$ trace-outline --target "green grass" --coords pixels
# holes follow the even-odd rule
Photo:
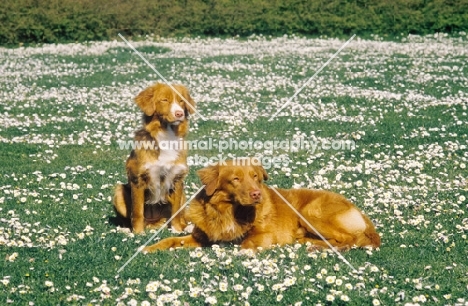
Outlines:
[[[124,43],[99,52],[89,45],[90,54],[57,51],[49,53],[27,48],[15,55],[3,48],[0,63],[5,69],[0,86],[0,290],[0,303],[47,305],[54,304],[100,305],[133,304],[205,305],[216,300],[219,305],[300,305],[319,304],[356,305],[403,305],[407,303],[465,305],[468,282],[467,209],[468,188],[466,175],[468,131],[466,96],[466,55],[440,51],[438,42],[427,39],[425,48],[439,59],[414,56],[410,44],[370,41],[347,48],[292,102],[301,106],[294,113],[289,106],[270,121],[271,116],[335,51],[336,47],[317,47],[316,40],[296,38],[288,39],[288,44],[298,47],[285,51],[283,41],[261,39],[258,52],[246,47],[244,38],[225,48],[221,41],[206,40],[202,49],[177,41],[141,44],[136,48],[170,81],[187,85],[206,121],[197,116],[192,119],[189,140],[280,141],[298,139],[313,141],[314,147],[295,151],[282,147],[269,149],[191,150],[189,156],[213,157],[219,155],[281,157],[284,164],[269,168],[268,184],[286,188],[295,187],[329,189],[346,195],[374,221],[383,240],[379,250],[355,249],[342,254],[360,272],[356,273],[332,252],[309,253],[304,246],[287,246],[264,251],[254,256],[230,244],[202,250],[178,250],[146,255],[138,254],[121,272],[117,272],[155,232],[151,231],[136,236],[115,224],[111,200],[114,184],[125,180],[125,161],[129,151],[119,149],[118,141],[132,139],[133,131],[140,127],[140,113],[131,100],[146,86],[159,79]],[[191,196],[200,184],[195,172],[203,166],[195,163],[186,179],[187,195]],[[322,144],[328,141],[354,141],[354,150],[325,149]],[[456,47],[463,42],[445,37],[447,45]],[[166,229],[156,239],[175,235]]]

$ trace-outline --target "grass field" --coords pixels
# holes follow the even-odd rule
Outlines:
[[[415,305],[419,304],[468,305],[468,183],[467,178],[468,152],[468,52],[466,35],[454,38],[439,35],[424,37],[411,36],[394,42],[355,39],[275,118],[270,117],[345,43],[334,39],[309,39],[291,36],[282,38],[141,40],[133,44],[169,81],[184,84],[189,87],[203,117],[195,116],[191,121],[190,140],[283,141],[312,141],[317,147],[232,149],[221,154],[281,158],[281,164],[271,167],[269,184],[280,187],[302,187],[334,190],[347,196],[374,221],[382,238],[382,246],[377,250],[355,249],[342,254],[359,273],[354,271],[332,252],[307,253],[304,246],[296,245],[264,251],[255,256],[232,245],[217,246],[210,249],[178,250],[146,255],[139,254],[118,274],[118,269],[152,236],[152,232],[136,236],[114,224],[111,197],[115,183],[126,181],[124,162],[130,150],[120,150],[118,142],[132,139],[133,131],[140,127],[140,113],[131,100],[142,89],[158,80],[157,75],[122,41],[82,44],[54,45],[0,50],[0,304],[31,305],[73,304],[82,305],[274,305],[345,305]],[[195,171],[203,166],[194,159],[186,184],[188,197],[200,187]],[[215,149],[189,151],[191,157],[214,157],[220,153]],[[355,149],[330,148],[322,144],[352,141]],[[168,229],[157,238],[173,235]]]

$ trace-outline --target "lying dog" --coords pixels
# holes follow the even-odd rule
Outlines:
[[[143,128],[135,132],[135,143],[137,147],[133,150],[127,160],[126,165],[128,184],[120,184],[116,186],[113,203],[117,215],[130,222],[134,233],[143,232],[145,227],[159,227],[179,209],[185,200],[183,181],[188,171],[186,160],[187,153],[183,145],[178,145],[188,132],[188,115],[194,112],[195,103],[192,99],[187,89],[181,85],[169,85],[157,83],[141,92],[135,99],[136,103],[143,112]],[[182,215],[177,215],[172,222],[173,229],[181,231],[186,225]]]
[[[237,165],[238,160],[228,162],[227,166],[216,165],[199,170],[198,174],[205,187],[190,204],[188,215],[194,225],[193,232],[189,236],[167,238],[151,246],[146,247],[143,252],[151,252],[178,247],[203,247],[224,242],[240,243],[241,248],[255,249],[288,244],[296,242],[304,243],[308,242],[312,243],[312,248],[325,248],[329,246],[304,222],[297,215],[277,194],[262,182],[268,178],[263,167],[249,165],[245,166]],[[327,191],[300,189],[278,189],[279,193],[333,246],[341,250],[347,249],[353,246],[364,247],[380,247],[380,238],[369,218],[341,195]]]

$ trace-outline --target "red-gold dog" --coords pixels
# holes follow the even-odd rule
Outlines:
[[[255,250],[259,247],[266,248],[276,245],[290,244],[297,241],[301,243],[311,242],[314,248],[324,248],[329,246],[314,233],[276,193],[262,182],[268,178],[265,169],[250,160],[250,165],[239,165],[239,159],[227,163],[227,165],[216,165],[199,170],[198,174],[205,187],[190,204],[188,215],[194,226],[193,232],[189,236],[168,238],[145,248],[144,253],[178,247],[193,247],[208,246],[222,242],[232,242],[239,243],[241,247]],[[380,247],[380,237],[376,232],[373,224],[360,210],[342,196],[333,192],[303,189],[278,189],[279,193],[333,246],[341,250],[347,249],[353,246],[364,247],[368,246]]]
[[[166,145],[172,143],[180,143],[188,131],[188,115],[195,111],[195,104],[186,88],[181,85],[172,85],[173,88],[165,84],[158,83],[141,92],[134,100],[143,112],[143,128],[135,132],[135,143],[138,147],[133,150],[127,160],[126,165],[128,184],[120,184],[116,186],[113,204],[118,216],[130,221],[133,232],[138,233],[144,231],[145,227],[159,227],[176,211],[181,207],[181,203],[185,200],[183,182],[188,170],[186,161],[187,153],[183,146]],[[181,231],[186,225],[183,216],[180,214],[172,220],[172,228]]]

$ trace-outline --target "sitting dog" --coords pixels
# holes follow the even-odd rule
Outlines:
[[[143,112],[143,128],[135,132],[135,149],[131,151],[126,163],[128,184],[118,184],[115,189],[113,204],[117,215],[130,223],[134,233],[141,233],[147,227],[159,227],[179,209],[185,200],[183,181],[188,171],[187,162],[187,153],[182,142],[188,131],[188,116],[195,111],[195,103],[191,97],[187,88],[181,85],[169,85],[158,83],[141,92],[135,99],[136,103]],[[183,216],[179,213],[173,220],[171,224],[174,229],[180,231],[186,226]]]
[[[198,174],[205,187],[190,204],[187,214],[195,226],[190,236],[170,237],[144,249],[145,253],[177,247],[203,247],[224,242],[232,242],[240,244],[241,248],[248,249],[267,248],[277,245],[291,244],[295,242],[305,243],[310,242],[314,250],[329,247],[285,202],[278,194],[263,183],[268,177],[263,167],[257,165],[251,160],[244,165],[239,165],[239,159],[229,162],[224,166],[219,164],[199,170]],[[367,216],[341,195],[327,191],[300,189],[276,189],[333,247],[345,251],[353,246],[368,247],[380,247],[380,237],[376,232],[374,226]]]

